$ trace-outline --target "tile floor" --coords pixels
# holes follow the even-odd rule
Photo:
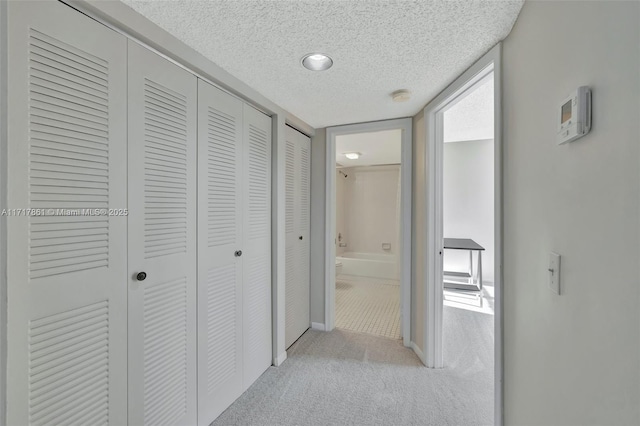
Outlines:
[[[377,335],[400,340],[400,288],[398,280],[383,280],[379,279],[346,275],[339,275],[336,280],[336,328]]]

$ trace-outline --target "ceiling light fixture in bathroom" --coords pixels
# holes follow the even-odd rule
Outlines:
[[[311,53],[304,56],[301,60],[302,65],[306,68],[313,71],[323,71],[331,68],[333,64],[333,60],[328,56],[324,54],[320,53]]]
[[[345,157],[351,160],[355,160],[359,158],[361,155],[361,153],[355,152],[351,152],[349,153],[344,153]]]
[[[395,102],[404,102],[408,101],[411,97],[411,92],[405,89],[401,89],[396,91],[391,94],[392,100]]]

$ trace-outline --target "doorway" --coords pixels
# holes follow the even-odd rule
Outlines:
[[[327,128],[326,181],[325,301],[325,329],[329,331],[337,327],[402,339],[405,346],[410,346],[411,182],[411,118],[384,121]],[[384,149],[373,149],[375,139],[388,149],[386,160],[374,160]],[[371,235],[370,228],[377,226],[379,221],[387,221],[390,229]],[[368,315],[383,314],[372,321],[362,318],[368,302],[371,311]],[[346,154],[355,154],[360,163],[347,162]],[[336,295],[340,298],[338,324],[336,320]],[[364,294],[369,300],[357,299]],[[385,297],[392,301],[384,306]],[[393,297],[397,297],[397,304],[393,304]],[[356,305],[350,310],[346,304]],[[397,151],[393,149],[394,139]],[[393,324],[394,315],[397,322]]]
[[[494,265],[495,254],[494,233],[494,144],[493,73],[489,73],[486,77],[471,88],[459,102],[443,112],[443,181],[443,271],[443,361],[445,368],[466,372],[479,387],[474,397],[478,405],[476,412],[478,423],[489,424],[493,422],[494,392],[494,284],[495,280]],[[468,371],[473,365],[473,372]]]
[[[464,333],[474,330],[473,362],[477,369],[479,359],[483,373],[489,374],[488,382],[495,389],[486,401],[493,400],[495,424],[502,424],[502,242],[501,95],[500,44],[498,44],[457,79],[424,109],[427,126],[427,167],[428,171],[427,200],[427,276],[425,338],[427,367],[441,368],[463,361],[465,348],[452,342],[451,338],[464,339]],[[481,352],[484,362],[478,357]]]
[[[385,131],[338,135],[336,139],[336,289],[335,308],[336,328],[397,339],[401,338],[400,328],[399,243],[401,188],[400,180],[401,168],[401,129]]]

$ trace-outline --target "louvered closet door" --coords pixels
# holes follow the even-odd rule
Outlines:
[[[206,83],[199,81],[198,86],[198,291],[198,421],[200,425],[207,426],[242,394],[242,258],[234,253],[242,248],[242,206],[243,128],[242,124],[243,105],[241,101]]]
[[[21,211],[7,218],[8,299],[7,425],[87,424],[125,424],[126,418],[126,217],[104,215],[102,209],[126,209],[126,39],[58,2],[8,2],[9,33],[8,206],[13,209],[35,209],[30,216]]]
[[[244,108],[243,199],[243,208],[244,216],[242,256],[243,266],[243,344],[244,362],[243,389],[247,388],[272,364],[271,279],[271,118],[245,104]]]
[[[298,182],[299,163],[297,159],[297,140],[295,130],[286,126],[285,165],[285,230],[286,234],[285,247],[285,344],[288,349],[306,329],[301,330],[297,320],[297,284],[299,279],[298,256],[296,249],[298,236],[297,234],[296,197]]]
[[[299,317],[298,317],[300,329],[306,330],[310,325],[310,213],[310,155],[311,151],[310,138],[300,133],[299,132],[298,137],[300,157],[299,186],[299,191],[298,195],[299,203],[299,236],[304,237],[298,239],[299,265],[299,286],[298,301]]]
[[[129,425],[191,425],[196,423],[196,219],[196,137],[197,79],[186,71],[130,41],[129,46],[129,233]],[[146,279],[139,281],[135,275],[146,272]]]
[[[285,183],[286,213],[285,217],[286,243],[285,249],[286,253],[285,326],[285,343],[287,348],[294,343],[310,326],[310,306],[309,248],[310,182],[310,138],[287,126],[285,156],[286,172]]]

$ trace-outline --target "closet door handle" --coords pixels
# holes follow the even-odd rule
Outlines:
[[[143,281],[145,280],[147,276],[146,272],[139,272],[138,274],[137,272],[136,279],[138,281]]]
[[[234,257],[238,257],[242,256],[242,251],[240,250],[236,251],[235,251],[234,255],[236,256]]]
[[[303,240],[303,236],[299,236],[299,240]]]

